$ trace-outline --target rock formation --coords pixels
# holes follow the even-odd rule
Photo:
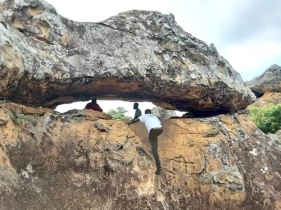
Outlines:
[[[256,78],[249,82],[248,83],[248,84],[253,92],[255,93],[258,98],[259,96],[258,100],[251,106],[256,106],[260,107],[265,106],[269,104],[280,104],[281,102],[281,67],[275,64],[275,65],[270,66],[262,75]]]
[[[157,116],[161,121],[166,120],[174,116],[177,116],[174,110],[167,110],[160,107],[155,107],[151,109],[152,113],[153,114]]]
[[[53,7],[42,0],[0,0],[0,210],[15,210],[46,209],[50,210],[79,209],[117,210],[160,209],[168,210],[181,209],[207,210],[218,209],[244,210],[253,209],[281,209],[281,150],[279,138],[277,134],[270,138],[255,127],[246,114],[240,112],[203,118],[170,119],[163,122],[164,131],[159,140],[159,152],[164,170],[160,176],[155,176],[155,167],[147,137],[147,133],[143,124],[137,123],[130,126],[121,121],[113,121],[109,115],[91,110],[73,111],[60,114],[51,109],[58,104],[95,97],[101,99],[146,100],[165,108],[205,113],[216,113],[242,109],[255,100],[255,96],[243,82],[240,76],[216,50],[214,45],[209,46],[184,31],[175,21],[173,15],[165,15],[156,12],[138,11],[128,11],[99,23],[80,23],[69,20],[60,16]],[[15,104],[6,100],[14,101],[25,105]]]
[[[216,117],[187,119],[171,119],[164,122],[164,131],[159,141],[159,152],[164,170],[160,176],[154,176],[155,168],[143,124],[139,123],[129,126],[120,121],[112,121],[108,115],[90,110],[77,111],[66,114],[58,114],[48,109],[40,108],[36,109],[10,103],[0,103],[0,210],[33,209],[102,209],[129,210],[146,208],[171,210],[178,209],[217,209],[245,210],[252,209],[258,210],[263,209],[273,210],[281,208],[281,148],[267,136],[260,132],[244,114],[220,115]]]
[[[210,46],[186,32],[176,23],[173,15],[164,15],[158,12],[138,11],[128,11],[98,23],[82,23],[69,20],[60,16],[53,7],[42,0],[0,0],[0,99],[7,99],[19,103],[34,106],[54,107],[59,104],[81,100],[88,100],[91,96],[100,99],[118,99],[138,101],[150,101],[164,108],[185,110],[199,110],[223,112],[243,109],[255,100],[255,96],[243,82],[240,76],[223,57],[218,54],[214,45]]]
[[[262,75],[254,79],[248,83],[248,84],[253,92],[258,96],[260,96],[267,92],[276,92],[280,93],[281,91],[281,67],[275,64],[275,65],[270,66]]]

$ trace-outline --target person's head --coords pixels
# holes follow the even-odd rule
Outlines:
[[[145,114],[151,114],[151,110],[150,109],[146,109],[145,112]]]
[[[96,104],[97,102],[95,101],[97,100],[93,98],[91,101],[92,103]]]
[[[138,109],[139,104],[138,103],[134,103],[133,108],[134,109]]]

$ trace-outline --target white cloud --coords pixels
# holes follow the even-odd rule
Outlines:
[[[247,42],[242,45],[234,44],[229,45],[223,49],[223,54],[228,61],[232,64],[233,68],[238,71],[243,73],[244,80],[250,80],[262,74],[265,70],[267,68],[273,64],[277,63],[281,64],[281,43],[269,42],[259,42],[253,41],[251,42]]]

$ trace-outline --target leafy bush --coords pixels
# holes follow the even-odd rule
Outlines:
[[[23,124],[27,119],[28,118],[24,115],[26,114],[20,113],[14,113],[10,116],[12,121],[17,124]]]
[[[22,113],[20,113],[16,115],[16,121],[21,124],[26,121],[26,116]]]
[[[125,115],[125,113],[129,112],[123,108],[125,107],[117,107],[117,109],[115,110],[111,110],[107,113],[112,116],[114,120],[128,120],[132,119],[130,117]]]
[[[251,113],[251,118],[253,121],[257,126],[260,129],[265,133],[276,133],[280,128],[281,130],[281,104],[276,105],[270,104],[270,105],[262,107],[249,107],[250,115]]]

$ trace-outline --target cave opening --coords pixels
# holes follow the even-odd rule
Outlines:
[[[134,117],[135,110],[133,108],[133,104],[136,102],[139,104],[139,108],[142,112],[143,115],[145,111],[145,109],[152,109],[156,107],[158,107],[157,106],[150,102],[144,101],[146,102],[141,101],[135,101],[135,102],[119,100],[101,100],[97,99],[97,104],[102,108],[104,113],[108,113],[111,110],[117,110],[118,106],[123,108],[127,111],[125,115],[132,118]],[[86,104],[92,101],[90,100],[86,101],[77,101],[75,102],[58,105],[55,109],[55,111],[62,113],[69,112],[67,111],[74,110],[81,110],[85,109]],[[171,115],[178,118],[187,112],[183,112],[175,110],[170,110],[175,112]]]

